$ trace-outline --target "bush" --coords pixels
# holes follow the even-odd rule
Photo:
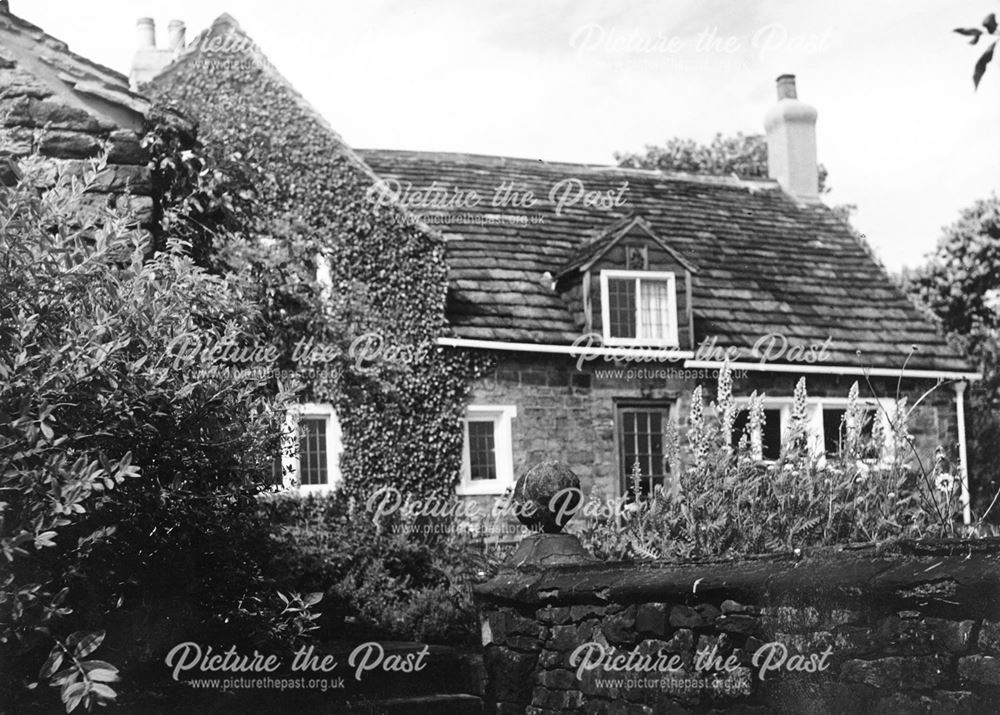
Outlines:
[[[192,262],[183,243],[170,241],[157,253],[129,214],[108,209],[95,211],[87,191],[103,167],[99,162],[82,176],[63,174],[51,186],[52,167],[32,158],[22,163],[23,179],[0,194],[0,548],[5,564],[0,585],[0,665],[4,686],[13,687],[35,674],[54,644],[53,659],[83,657],[101,641],[90,632],[106,624],[116,627],[102,647],[137,663],[181,635],[242,634],[257,638],[272,636],[286,609],[260,570],[270,544],[253,497],[270,481],[286,394],[267,382],[221,372],[173,369],[167,348],[176,337],[190,335],[203,342],[251,339],[260,316],[239,276],[211,276]],[[110,698],[109,688],[85,678],[64,684],[63,699],[88,705]],[[71,641],[59,634],[81,630]]]
[[[839,456],[813,455],[807,444],[805,379],[797,384],[791,424],[778,461],[765,463],[753,449],[750,434],[764,419],[762,398],[753,393],[747,427],[737,444],[730,443],[735,414],[728,367],[720,371],[716,404],[706,411],[700,385],[694,391],[685,440],[671,423],[664,448],[670,476],[667,486],[655,488],[653,494],[624,505],[609,519],[590,521],[581,534],[585,547],[601,558],[663,558],[690,559],[751,554],[857,542],[876,543],[897,538],[943,537],[961,534],[960,478],[952,473],[943,451],[939,449],[932,466],[918,460],[906,427],[907,412],[905,400],[899,400],[888,433],[877,419],[870,437],[862,435],[863,410],[857,382],[851,388],[844,423],[845,439]],[[641,475],[636,468],[633,494],[640,494]],[[873,458],[888,453],[891,458]]]
[[[471,595],[471,584],[489,575],[475,567],[483,561],[477,557],[476,544],[458,535],[424,543],[388,528],[378,529],[367,512],[354,506],[353,500],[342,494],[323,496],[282,493],[262,498],[261,508],[272,525],[276,552],[270,570],[280,588],[302,592],[321,591],[326,594],[321,604],[320,634],[331,639],[391,638],[441,643],[472,643],[477,635],[477,621]]]

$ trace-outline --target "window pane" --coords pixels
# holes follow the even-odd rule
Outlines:
[[[846,436],[846,431],[844,423],[844,418],[846,415],[846,409],[838,408],[823,408],[823,422],[824,444],[825,453],[829,456],[835,456],[840,454],[843,442]]]
[[[636,338],[635,310],[636,300],[634,279],[608,279],[609,331],[610,336],[616,338]]]
[[[829,456],[838,455],[847,436],[847,427],[844,421],[846,414],[846,409],[840,408],[823,408],[823,422],[825,453]],[[860,443],[863,458],[878,458],[877,450],[869,444],[872,438],[875,413],[871,410],[865,410],[861,416]]]
[[[731,446],[735,449],[739,444],[748,427],[749,417],[749,409],[741,409],[735,415],[731,435]],[[748,434],[747,444],[749,448],[752,444],[752,436]]]
[[[495,446],[495,430],[493,421],[470,421],[468,423],[469,445],[470,479],[475,480],[492,480],[497,478],[496,471]]]
[[[668,337],[668,328],[671,320],[668,309],[669,282],[663,280],[641,279],[639,288],[640,296],[640,327],[639,336],[645,339],[663,340]]]
[[[327,418],[304,418],[300,420],[299,453],[299,480],[301,485],[324,485],[328,483],[328,456],[326,440]]]
[[[621,432],[620,436],[622,477],[626,493],[633,494],[632,475],[634,465],[638,463],[641,473],[640,492],[644,495],[648,495],[654,487],[664,482],[664,431],[669,412],[668,408],[621,408],[620,415]]]
[[[780,457],[781,445],[781,413],[780,409],[765,409],[764,412],[765,423],[762,429],[762,458],[766,460],[776,460]]]

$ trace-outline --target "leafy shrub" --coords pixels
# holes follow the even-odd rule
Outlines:
[[[367,512],[354,506],[353,500],[343,494],[302,496],[287,492],[263,497],[260,505],[273,525],[273,539],[276,545],[275,559],[269,570],[280,587],[302,591],[322,591],[327,595],[320,605],[322,635],[331,639],[384,637],[448,643],[465,642],[475,639],[476,620],[470,585],[490,574],[475,567],[483,561],[476,556],[476,545],[457,536],[424,542],[388,528],[378,529]]]
[[[22,162],[23,179],[0,195],[0,548],[4,562],[0,584],[0,668],[6,688],[24,682],[41,665],[54,640],[68,659],[101,625],[110,624],[105,648],[137,662],[177,636],[221,632],[267,638],[286,609],[258,566],[267,561],[267,524],[259,520],[254,497],[273,477],[272,464],[287,394],[265,380],[249,380],[228,373],[173,369],[167,347],[180,335],[192,335],[204,343],[251,338],[260,317],[240,275],[212,276],[193,263],[184,244],[171,240],[157,253],[129,214],[111,209],[94,210],[87,194],[103,165],[99,162],[82,175],[61,174],[51,187],[51,166],[32,158]],[[106,687],[66,690],[69,703],[106,699]],[[75,647],[58,635],[72,630],[82,632]],[[151,630],[167,627],[159,640]],[[166,619],[161,607],[178,618]]]
[[[580,536],[588,550],[602,558],[697,558],[741,555],[856,542],[880,542],[899,537],[955,536],[961,530],[960,477],[954,476],[942,450],[938,449],[933,466],[921,462],[905,426],[911,409],[899,398],[887,432],[878,419],[869,437],[861,430],[864,411],[857,382],[852,386],[843,423],[845,438],[836,457],[815,454],[808,446],[805,379],[796,386],[791,423],[778,461],[765,463],[753,447],[751,435],[765,421],[762,397],[754,393],[750,400],[748,424],[738,442],[731,443],[735,415],[729,367],[720,371],[716,403],[705,409],[701,386],[695,388],[685,436],[671,422],[664,446],[670,481],[647,497],[625,505],[608,519],[589,521]],[[634,494],[639,494],[640,473],[636,464]]]

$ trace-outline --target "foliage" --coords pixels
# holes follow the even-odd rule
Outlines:
[[[700,144],[692,139],[672,138],[661,146],[647,144],[643,153],[616,152],[614,156],[619,166],[642,169],[651,169],[723,176],[735,175],[747,178],[765,178],[769,177],[766,136],[758,134],[746,135],[740,132],[733,136],[727,136],[717,133],[709,144]],[[857,208],[855,204],[839,204],[830,208],[860,242],[867,247],[864,237],[851,225],[850,220]],[[830,191],[827,181],[829,172],[824,165],[818,164],[819,193],[824,194]]]
[[[967,37],[971,37],[970,44],[976,46],[982,37],[998,36],[998,23],[995,13],[990,13],[984,19],[981,24],[985,32],[977,27],[969,28],[956,28],[954,32]],[[993,59],[997,42],[995,39],[978,59],[975,65],[973,75],[974,86],[977,90],[988,65]]]
[[[924,265],[904,275],[905,289],[922,305],[931,311],[960,348],[977,360],[985,379],[972,385],[969,391],[968,430],[969,458],[973,504],[986,505],[1000,488],[1000,460],[996,460],[996,446],[1000,441],[1000,303],[1000,197],[994,194],[962,211],[958,220],[945,229],[936,249]],[[995,509],[991,517],[1000,516]]]
[[[728,176],[733,174],[748,178],[768,178],[768,172],[766,139],[764,135],[738,133],[732,137],[717,133],[709,144],[700,144],[693,139],[671,138],[663,145],[646,145],[644,153],[616,152],[614,156],[619,166],[634,168]],[[819,165],[819,191],[824,194],[830,190],[827,184],[828,172],[824,165]]]
[[[497,560],[485,558],[479,544],[456,533],[443,538],[421,539],[414,531],[384,524],[380,529],[365,511],[354,506],[354,501],[343,494],[299,496],[293,493],[280,493],[263,498],[260,506],[273,526],[273,537],[277,547],[270,570],[281,587],[327,594],[320,607],[322,635],[334,638],[354,637],[363,639],[377,637],[448,643],[469,642],[475,638],[477,623],[471,593],[472,584],[487,579],[495,570]]]
[[[118,669],[108,662],[96,659],[84,660],[99,648],[105,637],[104,630],[88,634],[81,631],[71,634],[64,642],[58,639],[40,673],[40,680],[50,680],[51,687],[58,687],[67,712],[71,712],[82,704],[88,711],[96,704],[105,705],[116,699],[117,693],[109,684],[119,681]],[[68,666],[60,671],[62,665]]]
[[[885,431],[877,419],[870,437],[863,431],[864,409],[856,382],[851,389],[843,425],[845,437],[839,455],[829,458],[810,449],[805,406],[807,397],[804,378],[796,386],[791,421],[779,459],[773,463],[763,461],[753,443],[754,428],[766,420],[761,395],[752,394],[747,427],[734,444],[731,431],[734,413],[729,367],[721,370],[716,402],[706,408],[700,385],[694,392],[684,436],[673,425],[665,440],[670,481],[648,497],[626,505],[604,521],[589,521],[581,535],[585,546],[602,558],[665,558],[686,559],[751,554],[857,542],[880,542],[895,538],[956,535],[961,511],[958,495],[960,484],[943,452],[938,452],[933,465],[923,464],[905,427],[913,408],[900,399]],[[877,459],[869,454],[889,455]]]
[[[961,212],[958,221],[946,227],[934,253],[927,263],[907,277],[910,290],[941,319],[946,332],[967,336],[982,335],[988,331],[1000,328],[1000,244],[1000,197],[993,193],[989,198],[977,201]]]
[[[45,652],[66,626],[76,623],[86,642],[93,627],[139,613],[152,614],[166,602],[189,604],[189,635],[210,622],[223,627],[244,601],[256,599],[260,605],[242,624],[264,625],[281,608],[259,570],[257,552],[266,542],[266,525],[242,518],[255,493],[273,479],[272,462],[287,394],[273,384],[220,372],[173,369],[167,348],[177,336],[192,335],[204,343],[248,338],[260,321],[248,287],[238,276],[212,276],[193,262],[184,243],[171,240],[155,254],[148,238],[124,210],[89,211],[86,193],[103,167],[100,161],[82,175],[66,172],[44,194],[36,190],[51,167],[32,157],[22,162],[23,179],[0,196],[0,544],[5,562],[0,600],[0,662],[5,686],[13,688],[28,675],[23,669]],[[131,636],[109,634],[108,643],[120,656],[137,647]],[[87,685],[78,702],[91,703],[106,690]],[[71,701],[83,691],[75,687],[63,692]]]
[[[445,330],[444,306],[447,278],[442,237],[413,220],[400,206],[384,205],[372,196],[373,174],[247,40],[244,54],[221,66],[198,52],[188,54],[155,82],[150,91],[165,105],[177,105],[200,122],[199,134],[227,186],[238,187],[248,178],[255,207],[253,233],[273,238],[282,251],[292,236],[300,245],[298,266],[309,266],[316,253],[328,259],[331,270],[331,321],[315,322],[297,300],[284,301],[280,282],[263,284],[275,297],[272,325],[280,326],[286,341],[309,335],[341,346],[366,333],[376,333],[385,345],[397,346],[416,356],[413,360],[376,360],[367,373],[346,369],[341,380],[322,376],[306,386],[311,400],[334,404],[344,433],[341,467],[345,490],[360,497],[381,486],[390,484],[414,492],[448,494],[460,472],[461,416],[470,385],[488,367],[487,358],[455,349],[444,355],[433,344]],[[219,25],[212,32],[241,32],[239,28]],[[227,172],[230,164],[245,165],[243,173]],[[205,194],[218,197],[219,192],[210,188]]]

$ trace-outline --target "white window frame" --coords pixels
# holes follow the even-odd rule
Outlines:
[[[335,490],[341,482],[340,457],[343,451],[342,432],[338,418],[332,405],[328,403],[301,403],[290,408],[286,414],[285,427],[282,442],[282,462],[285,487],[298,489],[299,493],[326,493]],[[298,452],[299,438],[299,421],[304,418],[322,418],[326,420],[327,471],[328,479],[327,484],[311,485],[302,485],[299,476],[300,460]]]
[[[602,322],[603,341],[606,346],[638,346],[679,347],[676,287],[676,276],[673,272],[616,270],[607,269],[600,271]],[[611,336],[610,310],[608,286],[609,279],[622,279],[631,278],[636,280],[636,328],[637,334],[641,329],[641,309],[640,284],[643,280],[667,282],[667,311],[669,322],[666,332],[668,337],[661,339],[651,339],[642,337],[630,338],[618,338]]]
[[[823,424],[823,411],[825,407],[836,408],[846,408],[849,404],[849,398],[831,397],[808,397],[806,403],[808,432],[807,436],[809,453],[815,458],[825,454],[825,440]],[[781,429],[781,444],[785,444],[790,426],[794,401],[794,397],[771,397],[763,396],[761,405],[766,409],[780,409]],[[890,421],[895,412],[896,405],[894,400],[879,399],[872,397],[859,397],[858,402],[868,408],[874,410],[881,421],[887,435],[891,434]],[[759,433],[751,436],[751,447],[755,459],[771,463],[775,460],[762,460],[762,437]],[[740,410],[749,408],[751,400],[745,396],[733,396],[734,403]],[[879,461],[883,463],[892,460],[892,447],[891,440],[887,440],[885,452]]]
[[[456,489],[456,493],[461,496],[478,495],[501,495],[514,484],[512,431],[512,423],[517,414],[516,405],[469,405],[463,420],[463,447],[461,480]],[[471,475],[470,444],[468,423],[470,419],[477,421],[492,420],[494,427],[494,438],[496,466],[496,479],[486,480],[472,480]]]

